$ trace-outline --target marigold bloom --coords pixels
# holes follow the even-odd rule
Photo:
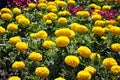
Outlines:
[[[17,76],[13,76],[8,79],[9,80],[20,80],[22,79]]]
[[[47,11],[53,11],[55,8],[57,11],[57,7],[54,5],[51,5],[47,6]]]
[[[93,3],[88,6],[91,8],[95,8],[97,5]]]
[[[53,80],[67,80],[63,78],[63,77],[59,77]]]
[[[35,70],[35,74],[39,77],[44,78],[48,76],[50,72],[48,68],[46,67],[37,67]]]
[[[42,45],[43,47],[47,48],[51,48],[56,45],[53,41],[44,41]]]
[[[75,32],[74,31],[69,29],[70,28],[62,28],[60,29],[55,31],[55,35],[58,36],[66,36],[71,39],[72,38],[75,36]]]
[[[100,59],[101,58],[100,54],[95,53],[91,53],[90,58],[90,59],[94,60],[95,59]]]
[[[83,17],[89,17],[90,15],[91,14],[87,11],[78,11],[76,14],[76,16]]]
[[[91,50],[87,47],[86,46],[82,46],[78,48],[77,51],[80,56],[87,58],[89,58],[91,54]]]
[[[12,14],[12,11],[8,8],[2,8],[1,11],[2,14],[7,13]]]
[[[111,45],[111,49],[116,52],[120,52],[120,44],[118,43],[114,43]]]
[[[102,10],[107,11],[111,9],[111,6],[105,5],[103,7],[102,5]]]
[[[47,38],[48,34],[47,35],[46,31],[41,30],[39,31],[35,34],[36,38],[45,39]]]
[[[59,23],[62,24],[66,24],[67,23],[67,19],[63,17],[60,17],[58,20]]]
[[[109,27],[104,27],[103,30],[104,28],[105,32],[109,32],[110,28],[109,30]]]
[[[105,58],[102,63],[102,64],[106,69],[110,70],[112,66],[118,65],[116,60],[113,58]]]
[[[73,55],[70,55],[66,56],[64,60],[67,65],[74,67],[78,66],[80,63],[80,62],[79,58]]]
[[[12,31],[14,31],[18,29],[18,25],[17,25],[13,23],[9,23],[7,27],[7,30]]]
[[[55,39],[56,45],[60,47],[64,47],[68,46],[70,41],[68,37],[64,36],[59,36],[61,37],[58,37]]]
[[[70,12],[66,11],[59,11],[58,14],[58,16],[67,16],[71,15]]]
[[[68,5],[75,5],[76,2],[73,0],[69,0],[67,1]]]
[[[25,16],[21,14],[21,15],[16,16],[16,17],[17,22],[20,18],[21,19],[25,18]]]
[[[116,35],[116,36],[120,35],[120,27],[114,26],[112,27],[110,27],[110,32],[112,35]]]
[[[34,3],[30,3],[28,4],[29,8],[31,8],[32,9],[36,7],[36,4]]]
[[[33,52],[29,54],[28,58],[33,61],[41,61],[42,59],[42,55],[41,54],[36,52]]]
[[[66,5],[68,4],[64,1],[56,1],[57,6],[62,7],[68,6]]]
[[[9,39],[9,43],[13,45],[16,45],[17,42],[21,42],[22,41],[20,37],[18,36],[14,36],[16,37],[12,37]]]
[[[30,23],[29,19],[25,18],[21,18],[18,20],[18,24],[25,27],[29,25]]]
[[[6,31],[4,30],[6,29],[1,26],[0,27],[0,35],[4,34]]]
[[[55,5],[56,7],[56,3],[53,1],[49,1],[51,2],[47,2],[47,6],[51,5]]]
[[[85,70],[87,71],[92,75],[96,73],[96,69],[94,67],[90,66],[89,66],[84,69]]]
[[[120,75],[120,66],[118,65],[113,66],[111,68],[111,72],[115,75]]]
[[[93,33],[99,36],[102,36],[104,34],[105,30],[101,27],[93,27],[92,30]]]
[[[51,12],[49,13],[48,13],[46,17],[48,18],[46,19],[55,20],[57,19],[57,15],[55,13]]]
[[[46,3],[40,3],[36,6],[40,9],[46,9],[47,5]]]
[[[106,40],[108,38],[104,36],[101,36],[102,41],[103,40]]]
[[[100,20],[102,19],[102,16],[98,14],[94,14],[96,15],[92,15],[92,17],[91,17],[93,21]]]
[[[45,24],[46,23],[47,24],[51,24],[52,22],[52,20],[46,20]]]
[[[94,25],[97,26],[101,26],[101,27],[105,25],[105,21],[101,20],[96,20],[98,21],[95,21]]]
[[[17,50],[22,52],[28,49],[28,45],[24,42],[17,42],[16,46]]]
[[[21,10],[20,9],[16,7],[16,8],[13,9],[13,14],[17,15],[21,14]]]
[[[11,19],[12,17],[12,15],[8,13],[5,13],[1,15],[1,17],[2,19],[7,21]]]
[[[78,80],[91,80],[91,75],[88,71],[84,70],[80,71],[77,73],[77,76]]]
[[[16,61],[12,64],[12,68],[16,70],[20,70],[24,68],[25,66],[24,62],[22,61]]]

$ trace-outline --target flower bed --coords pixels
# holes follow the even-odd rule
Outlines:
[[[1,12],[0,16],[0,75],[0,80],[119,80],[120,78],[120,57],[119,59],[120,53],[120,20],[119,0],[105,0],[107,1],[99,0],[100,1],[92,0],[87,0],[81,1],[77,0],[59,1],[57,0],[52,2],[44,0],[39,0],[39,3],[29,3],[27,7],[19,7],[2,8],[0,12]]]

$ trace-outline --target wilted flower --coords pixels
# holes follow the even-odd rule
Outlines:
[[[35,74],[39,77],[44,78],[48,76],[50,72],[48,68],[46,67],[37,67],[35,70]]]
[[[79,58],[73,55],[69,55],[65,57],[65,60],[64,60],[67,65],[74,67],[78,66],[80,62]]]

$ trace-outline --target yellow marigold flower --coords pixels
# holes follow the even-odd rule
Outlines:
[[[78,11],[76,14],[76,16],[81,17],[83,16],[83,11]]]
[[[42,39],[46,39],[48,35],[46,32],[47,31],[40,30],[40,31],[36,33],[36,37]]]
[[[94,14],[96,15],[92,15],[92,20],[96,21],[97,20],[101,20],[102,18],[102,16],[98,14]]]
[[[90,16],[90,13],[87,11],[78,11],[76,14],[76,16],[82,17],[86,17]]]
[[[107,11],[111,9],[111,6],[107,5],[103,5],[105,6],[102,6],[102,10]]]
[[[48,7],[50,5],[55,5],[56,7],[56,3],[53,1],[49,1],[51,2],[47,2]]]
[[[45,0],[38,0],[39,3],[45,3],[47,1]]]
[[[13,9],[13,14],[19,15],[20,13],[21,15],[21,10],[20,9],[16,7],[16,8]]]
[[[91,54],[91,50],[87,47],[86,46],[82,46],[78,48],[77,51],[80,56],[87,58],[89,58]]]
[[[28,49],[28,45],[24,42],[17,42],[16,45],[17,50],[22,52]]]
[[[67,80],[63,78],[63,77],[59,77],[53,80]]]
[[[102,63],[102,64],[106,69],[110,70],[112,66],[118,65],[116,60],[113,58],[105,58]]]
[[[99,5],[95,6],[95,10],[100,10],[101,8],[101,6],[97,6]]]
[[[64,36],[59,36],[61,37],[58,37],[55,39],[56,45],[60,47],[64,47],[68,46],[68,45],[70,41],[68,37]]]
[[[66,16],[71,15],[70,12],[66,11],[59,11],[58,16]]]
[[[120,16],[117,16],[117,21],[120,22]]]
[[[106,40],[107,38],[108,37],[102,36],[101,35],[101,39]]]
[[[52,22],[52,20],[46,20],[45,24],[46,23],[47,24],[51,24]]]
[[[12,37],[9,39],[9,43],[13,45],[16,45],[17,42],[21,42],[22,41],[20,37],[18,36],[14,36],[16,37]]]
[[[12,11],[8,8],[2,8],[1,11],[2,14],[7,13],[12,14]]]
[[[70,28],[62,28],[60,29],[55,31],[55,35],[58,36],[66,36],[70,38],[70,39],[74,37],[75,36],[75,32],[74,31],[69,29]]]
[[[101,58],[100,54],[95,53],[91,53],[90,58],[90,59],[94,60],[95,59],[100,59]]]
[[[111,45],[111,49],[116,52],[120,52],[120,44],[118,43],[114,43]]]
[[[36,33],[31,33],[30,36],[31,38],[35,38],[36,40],[37,36],[36,38]]]
[[[88,71],[84,70],[80,71],[77,73],[77,76],[78,80],[91,80],[91,75]]]
[[[16,61],[12,64],[12,68],[16,70],[20,70],[24,68],[25,66],[24,62],[22,61]]]
[[[48,20],[46,19],[50,20],[48,19],[48,14],[45,15],[44,14],[42,18],[45,20]]]
[[[57,19],[57,15],[54,13],[51,12],[47,14],[47,18],[51,20],[56,20]]]
[[[21,15],[16,16],[16,17],[17,22],[20,18],[21,19],[25,18],[25,16],[21,14]]]
[[[29,8],[33,8],[32,9],[36,7],[36,4],[34,3],[30,3],[28,4]]]
[[[20,80],[22,79],[17,76],[13,76],[8,79],[9,80]]]
[[[50,72],[48,68],[46,67],[37,67],[35,70],[35,74],[39,77],[44,78],[48,76]]]
[[[8,13],[5,13],[1,15],[1,17],[2,19],[7,21],[11,19],[12,17],[12,15]]]
[[[43,47],[47,48],[51,48],[56,45],[53,41],[44,41],[42,45]]]
[[[94,67],[90,66],[87,67],[83,70],[87,71],[92,75],[96,73],[96,69]]]
[[[120,35],[120,27],[114,26],[112,27],[110,27],[110,32],[112,35],[116,35],[116,36]]]
[[[105,27],[103,28],[105,32],[109,32],[110,29],[107,27]]]
[[[62,24],[66,24],[67,23],[67,19],[63,17],[60,17],[58,20],[59,23]]]
[[[47,6],[47,11],[51,11],[55,9],[57,10],[57,7],[54,5],[51,5]]]
[[[64,1],[56,1],[57,6],[62,7],[68,6],[66,5],[68,4]]]
[[[115,25],[117,23],[116,20],[106,20],[106,23],[111,25]]]
[[[112,66],[111,69],[112,74],[116,75],[120,75],[120,66],[118,65],[114,65],[116,66]]]
[[[40,9],[46,9],[47,5],[46,3],[40,3],[36,6]]]
[[[93,3],[88,6],[91,8],[95,8],[97,5]]]
[[[9,25],[8,23],[7,30],[12,31],[14,31],[18,29],[18,25],[14,24],[15,23],[10,23]]]
[[[0,35],[4,34],[6,31],[4,30],[6,29],[1,26],[0,27]]]
[[[78,66],[80,63],[80,62],[79,58],[73,55],[70,55],[66,56],[64,60],[67,65],[74,67]]]
[[[33,61],[41,61],[42,59],[42,55],[41,54],[36,52],[33,52],[29,54],[28,58]]]
[[[92,30],[93,33],[99,36],[102,36],[104,34],[105,30],[101,27],[93,27]]]
[[[75,5],[76,2],[73,0],[69,0],[67,1],[68,5]]]
[[[29,19],[25,18],[21,18],[18,20],[18,24],[24,27],[28,26],[30,23]]]
[[[97,26],[101,26],[101,27],[105,25],[105,21],[101,20],[96,20],[98,21],[95,21],[94,25]]]

